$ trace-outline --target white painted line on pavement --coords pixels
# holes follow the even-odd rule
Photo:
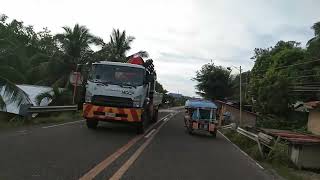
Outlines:
[[[75,121],[64,123],[54,125],[41,127],[41,128],[45,129],[50,128],[61,126],[67,125],[70,124],[74,124],[79,123],[84,121],[86,120],[78,120],[80,121]]]
[[[222,133],[219,131],[217,132],[221,135],[235,147],[242,153],[246,156],[252,161],[260,168],[263,170],[265,169],[256,161],[245,152],[236,145],[228,138]]]
[[[170,113],[168,114],[161,119],[162,121],[167,118],[172,114]]]
[[[156,131],[156,130],[157,129],[152,129],[148,134],[143,137],[148,138]]]

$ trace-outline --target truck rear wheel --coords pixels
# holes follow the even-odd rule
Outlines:
[[[96,120],[86,120],[86,124],[89,129],[96,129],[98,124],[98,121]]]
[[[158,108],[154,110],[153,115],[152,122],[154,123],[158,121]]]

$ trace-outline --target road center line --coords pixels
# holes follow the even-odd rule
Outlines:
[[[64,123],[54,125],[41,127],[41,128],[45,129],[50,128],[61,126],[67,125],[70,124],[74,124],[85,121],[86,120],[78,120],[80,121],[75,121]]]
[[[138,135],[132,139],[126,144],[121,147],[116,151],[94,167],[79,179],[82,180],[90,180],[97,176],[97,175],[105,169],[112,163],[116,160],[123,154],[128,150],[135,144],[144,136],[142,135]],[[170,114],[167,115],[159,121],[158,121],[152,125],[147,129],[145,134],[150,132],[149,131],[152,129],[158,124],[162,122],[164,118],[170,115]]]
[[[141,139],[142,135],[139,135],[132,139],[126,144],[119,149],[111,155],[97,165],[83,176],[79,179],[82,180],[90,180],[97,176],[98,174],[106,168],[119,157],[124,153],[137,142]]]
[[[155,133],[152,134],[150,138],[145,141],[135,152],[116,172],[109,180],[117,180],[121,179],[121,178],[127,171],[130,167],[141,154],[144,150],[151,142],[155,136],[160,130],[168,121],[167,119],[167,121],[163,121],[163,122],[157,129],[153,129],[155,130]],[[175,114],[172,116],[171,116],[172,118]]]
[[[157,129],[153,129],[145,136],[143,137],[148,138],[156,131],[156,130]]]

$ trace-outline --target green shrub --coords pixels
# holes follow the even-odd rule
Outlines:
[[[287,167],[294,167],[293,163],[292,163],[288,154],[288,145],[279,143],[279,144],[276,145],[275,148],[271,154],[267,159],[267,161],[274,165],[279,166],[279,165]]]

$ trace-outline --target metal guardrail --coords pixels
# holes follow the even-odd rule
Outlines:
[[[32,106],[28,108],[27,112],[30,113],[36,113],[51,112],[55,112],[70,111],[74,111],[78,110],[78,106],[76,105],[70,105],[68,106]]]
[[[237,128],[237,132],[249,138],[250,139],[254,140],[255,142],[258,138],[258,135],[255,134],[245,130],[239,127]]]
[[[268,154],[269,157],[273,151],[275,147],[278,143],[280,141],[280,137],[279,137],[276,139],[269,135],[261,132],[257,134],[255,134],[239,127],[235,128],[236,132],[256,142],[257,142],[260,153],[263,158],[264,156],[263,151],[263,147],[269,148],[270,150]],[[228,125],[220,127],[220,129],[233,129],[233,126],[231,125]]]
[[[32,114],[40,113],[55,112],[73,111],[77,111],[78,110],[78,106],[76,105],[58,106],[34,106],[31,104],[22,104],[20,107],[19,111],[19,115],[20,115],[28,119],[30,119],[32,118]]]

